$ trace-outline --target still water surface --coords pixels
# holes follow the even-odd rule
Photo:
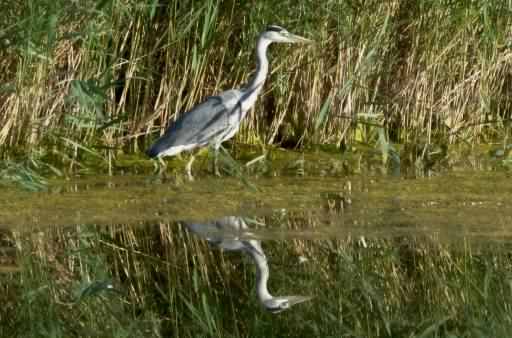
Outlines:
[[[362,176],[346,178],[311,177],[279,177],[250,180],[256,190],[249,188],[236,178],[203,178],[194,182],[177,184],[170,181],[154,180],[145,176],[97,177],[64,182],[54,182],[48,192],[35,193],[3,189],[0,195],[0,227],[8,229],[25,230],[77,224],[105,225],[187,221],[206,221],[230,215],[250,217],[281,216],[284,222],[271,222],[255,232],[259,236],[273,238],[277,235],[282,239],[304,238],[309,239],[342,238],[349,234],[372,236],[388,236],[419,233],[447,236],[475,236],[497,240],[506,240],[511,234],[509,227],[512,215],[512,186],[509,173],[467,171],[454,172],[437,177],[414,179]],[[288,216],[305,219],[302,226],[291,229],[285,224]]]
[[[324,324],[339,335],[351,332],[355,337],[397,332],[418,333],[445,313],[461,327],[457,306],[468,303],[469,290],[461,300],[455,296],[470,278],[478,295],[481,280],[488,289],[493,277],[485,282],[486,272],[463,269],[477,251],[479,261],[489,261],[498,272],[508,270],[508,263],[496,263],[495,249],[506,255],[512,236],[512,186],[508,172],[477,171],[467,170],[419,179],[363,175],[348,177],[294,177],[250,178],[251,187],[236,178],[205,177],[189,183],[144,176],[95,177],[53,183],[47,192],[33,193],[5,189],[0,194],[0,220],[2,255],[0,274],[20,292],[6,297],[8,302],[25,299],[10,308],[19,310],[35,301],[24,296],[32,287],[52,289],[58,284],[58,290],[46,295],[40,305],[65,303],[86,312],[82,325],[98,325],[94,313],[101,304],[82,304],[82,299],[98,297],[108,303],[105,293],[114,290],[122,296],[121,314],[136,324],[133,332],[149,330],[146,336],[191,336],[200,335],[225,336],[228,331],[235,336],[250,336],[267,331],[247,318],[254,315],[259,321],[269,321],[285,335],[294,326],[287,320],[278,324],[273,317],[261,317],[265,313],[290,312],[302,320],[315,319],[300,330],[320,335]],[[141,316],[153,316],[159,320],[149,329]],[[420,284],[427,279],[421,274],[441,276],[426,287]],[[492,287],[496,289],[510,282],[505,276]],[[407,314],[411,305],[421,311],[414,315]],[[5,332],[16,332],[16,325],[9,324]],[[226,225],[226,219],[236,220],[238,226]],[[224,323],[224,316],[237,318],[234,322]],[[55,324],[64,332],[70,332],[66,325]],[[198,316],[207,322],[196,327]],[[327,312],[318,318],[319,309]],[[51,320],[42,316],[33,320]]]

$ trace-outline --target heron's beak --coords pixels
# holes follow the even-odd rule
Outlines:
[[[287,37],[291,43],[313,43],[314,41],[303,37],[298,35],[292,34],[290,33]]]
[[[290,306],[291,306],[307,301],[311,300],[314,297],[310,296],[287,296],[286,299],[287,297]]]

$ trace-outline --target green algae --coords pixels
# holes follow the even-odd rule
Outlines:
[[[490,237],[495,233],[502,237],[508,237],[512,231],[506,226],[512,222],[512,207],[509,202],[512,191],[509,172],[498,172],[459,171],[437,176],[418,179],[407,179],[379,176],[324,177],[320,176],[284,176],[251,178],[251,182],[258,189],[250,189],[238,179],[228,177],[218,178],[206,176],[190,182],[173,179],[164,180],[153,177],[131,175],[110,177],[106,176],[87,177],[66,181],[53,181],[48,191],[35,193],[5,188],[0,194],[0,217],[3,228],[26,230],[52,226],[66,226],[76,224],[94,224],[99,225],[152,223],[185,220],[207,220],[229,215],[267,216],[281,210],[291,215],[298,214],[318,219],[315,223],[321,223],[313,229],[303,228],[299,231],[288,231],[282,228],[267,228],[261,236],[270,237],[277,235],[305,238],[317,238],[342,237],[348,234],[360,234],[375,235],[400,233],[427,233],[460,234],[470,235]]]

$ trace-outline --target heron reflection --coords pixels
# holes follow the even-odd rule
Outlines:
[[[217,220],[205,223],[184,223],[188,228],[200,237],[206,240],[211,244],[228,251],[241,251],[249,255],[255,263],[257,272],[256,278],[257,292],[258,299],[267,310],[273,313],[278,313],[289,308],[294,305],[311,299],[313,297],[305,296],[272,296],[268,289],[269,273],[270,275],[268,260],[261,246],[261,241],[252,239],[241,239],[251,235],[248,226],[242,217],[228,216]]]

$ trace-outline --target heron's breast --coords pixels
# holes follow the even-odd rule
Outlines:
[[[253,107],[256,101],[260,90],[256,90],[246,96],[241,100],[241,109],[244,114],[244,116],[246,112]]]

